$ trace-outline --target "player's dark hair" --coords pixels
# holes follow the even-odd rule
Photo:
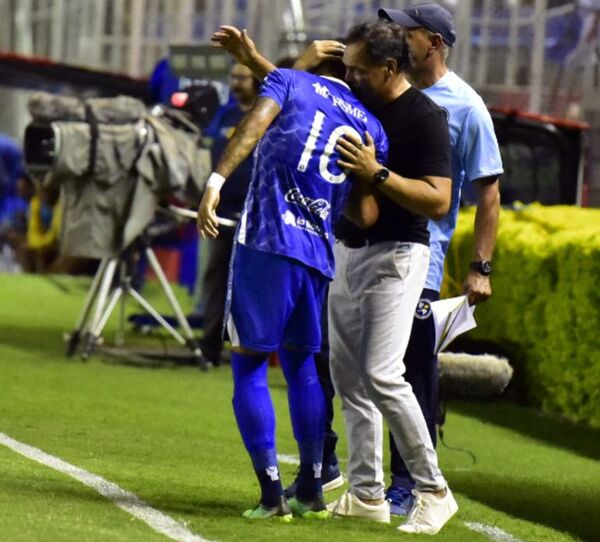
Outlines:
[[[355,26],[350,29],[346,38],[346,44],[351,44],[361,42],[365,42],[366,46],[366,52],[370,60],[377,65],[383,65],[390,59],[396,60],[399,72],[404,72],[410,65],[410,58],[405,33],[401,25],[392,22],[379,20],[379,21],[363,23]]]
[[[337,78],[338,79],[344,80],[346,72],[346,68],[342,61],[341,56],[339,60],[335,59],[323,61],[315,68],[310,72],[320,75],[325,75]]]
[[[274,64],[278,67],[276,68],[292,69],[294,65],[298,58],[297,56],[287,55],[278,59]]]

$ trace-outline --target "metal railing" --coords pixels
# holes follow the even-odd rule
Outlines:
[[[158,60],[166,55],[169,43],[199,43],[208,41],[212,32],[221,24],[228,23],[247,28],[262,50],[272,58],[297,53],[307,39],[342,36],[352,24],[374,18],[378,7],[402,8],[417,2],[412,0],[41,0],[0,0],[0,49],[79,65],[125,73],[134,76],[147,76]],[[571,101],[593,103],[598,95],[598,57],[600,53],[600,2],[583,0],[546,0],[441,0],[455,15],[458,39],[449,60],[451,66],[491,101],[497,103],[509,103],[530,111],[565,114]],[[573,36],[548,35],[547,29],[553,24],[579,17],[579,46]],[[573,50],[558,62],[548,57],[552,42],[563,39]]]

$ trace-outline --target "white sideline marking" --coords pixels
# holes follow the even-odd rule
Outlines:
[[[485,535],[489,538],[495,541],[502,542],[523,542],[519,539],[514,537],[508,533],[497,527],[475,522],[464,522],[464,525],[468,528],[474,531]]]
[[[70,476],[96,491],[113,502],[120,508],[149,525],[153,530],[166,536],[178,542],[210,542],[205,539],[189,531],[185,526],[147,504],[132,493],[122,489],[117,485],[97,475],[88,472],[64,461],[57,457],[48,454],[39,449],[16,441],[0,431],[0,443],[18,453],[32,460],[61,472]]]
[[[298,457],[292,455],[278,454],[277,457],[278,461],[281,463],[292,465],[300,465],[300,461]]]

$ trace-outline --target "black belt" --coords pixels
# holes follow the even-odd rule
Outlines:
[[[339,239],[339,240],[342,244],[348,248],[360,248],[368,246],[372,243],[367,239]]]
[[[338,240],[348,248],[361,248],[371,246],[379,243],[388,242],[412,242],[410,241],[403,241],[399,239],[374,237],[376,238],[360,238],[354,237],[352,238],[338,238]]]
[[[388,241],[387,239],[382,239],[374,238],[376,239],[362,238],[346,238],[338,240],[348,248],[361,248],[371,246],[375,244],[383,242]]]

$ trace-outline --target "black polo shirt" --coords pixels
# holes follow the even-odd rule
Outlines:
[[[395,100],[372,111],[382,124],[389,140],[389,154],[386,168],[406,178],[417,179],[427,176],[451,177],[451,155],[449,131],[446,112],[415,87],[411,87]],[[389,241],[415,242],[428,245],[429,241],[428,222],[427,217],[412,212],[397,204],[381,193],[378,199],[380,208],[379,218],[372,228],[362,230],[343,217],[339,222],[335,231],[337,239],[359,242],[366,239],[370,242]]]

